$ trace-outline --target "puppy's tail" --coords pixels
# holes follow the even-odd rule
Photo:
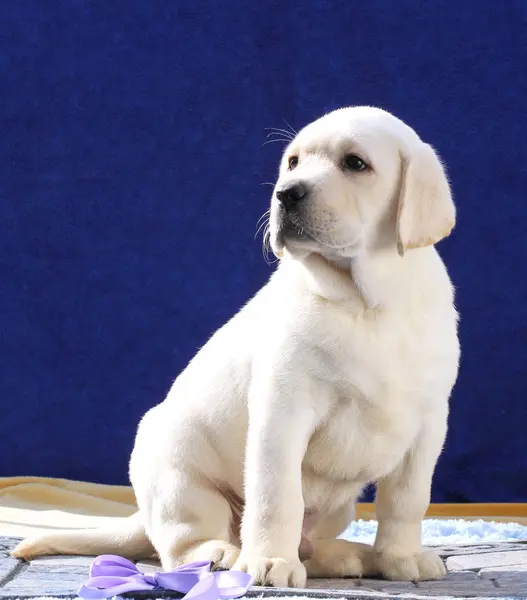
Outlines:
[[[28,560],[36,556],[62,554],[70,554],[94,556],[102,554],[116,554],[132,560],[140,560],[149,559],[155,557],[155,551],[147,535],[139,517],[139,512],[123,520],[120,524],[106,528],[58,531],[28,538],[22,541],[11,553],[13,557]]]

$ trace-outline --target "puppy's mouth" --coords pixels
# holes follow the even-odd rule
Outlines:
[[[277,238],[284,245],[288,242],[314,241],[315,240],[298,215],[294,213],[288,213],[280,216],[277,229]]]
[[[311,235],[302,224],[302,223],[297,220],[289,219],[285,219],[280,230],[284,238],[288,238],[296,240],[313,240],[313,237]]]
[[[292,212],[288,213],[280,211],[275,221],[274,234],[272,231],[271,244],[276,255],[282,257],[284,249],[299,251],[303,252],[314,244],[317,245],[316,240],[297,213]]]

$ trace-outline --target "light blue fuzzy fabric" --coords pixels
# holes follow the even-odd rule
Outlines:
[[[460,519],[445,520],[441,519],[426,519],[423,524],[423,544],[427,546],[450,545],[477,543],[492,543],[510,541],[527,541],[527,527],[514,523],[507,523],[489,522],[481,520],[467,521]],[[371,521],[357,520],[350,525],[341,537],[347,540],[373,544],[377,528],[377,521]]]

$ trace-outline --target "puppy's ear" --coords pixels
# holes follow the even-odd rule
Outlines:
[[[397,247],[399,253],[402,257],[407,249],[416,248],[432,245],[449,235],[455,224],[456,216],[456,210],[453,202],[449,184],[443,167],[437,155],[431,146],[422,143],[407,157],[402,157],[402,165],[401,184],[398,204],[397,227]]]

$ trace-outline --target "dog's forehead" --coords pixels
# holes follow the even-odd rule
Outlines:
[[[337,110],[327,114],[303,128],[294,140],[295,147],[308,151],[333,150],[338,150],[347,144],[353,143],[366,148],[374,149],[380,143],[385,144],[391,142],[395,144],[404,144],[418,139],[417,134],[407,125],[386,111],[372,107],[350,107]]]

